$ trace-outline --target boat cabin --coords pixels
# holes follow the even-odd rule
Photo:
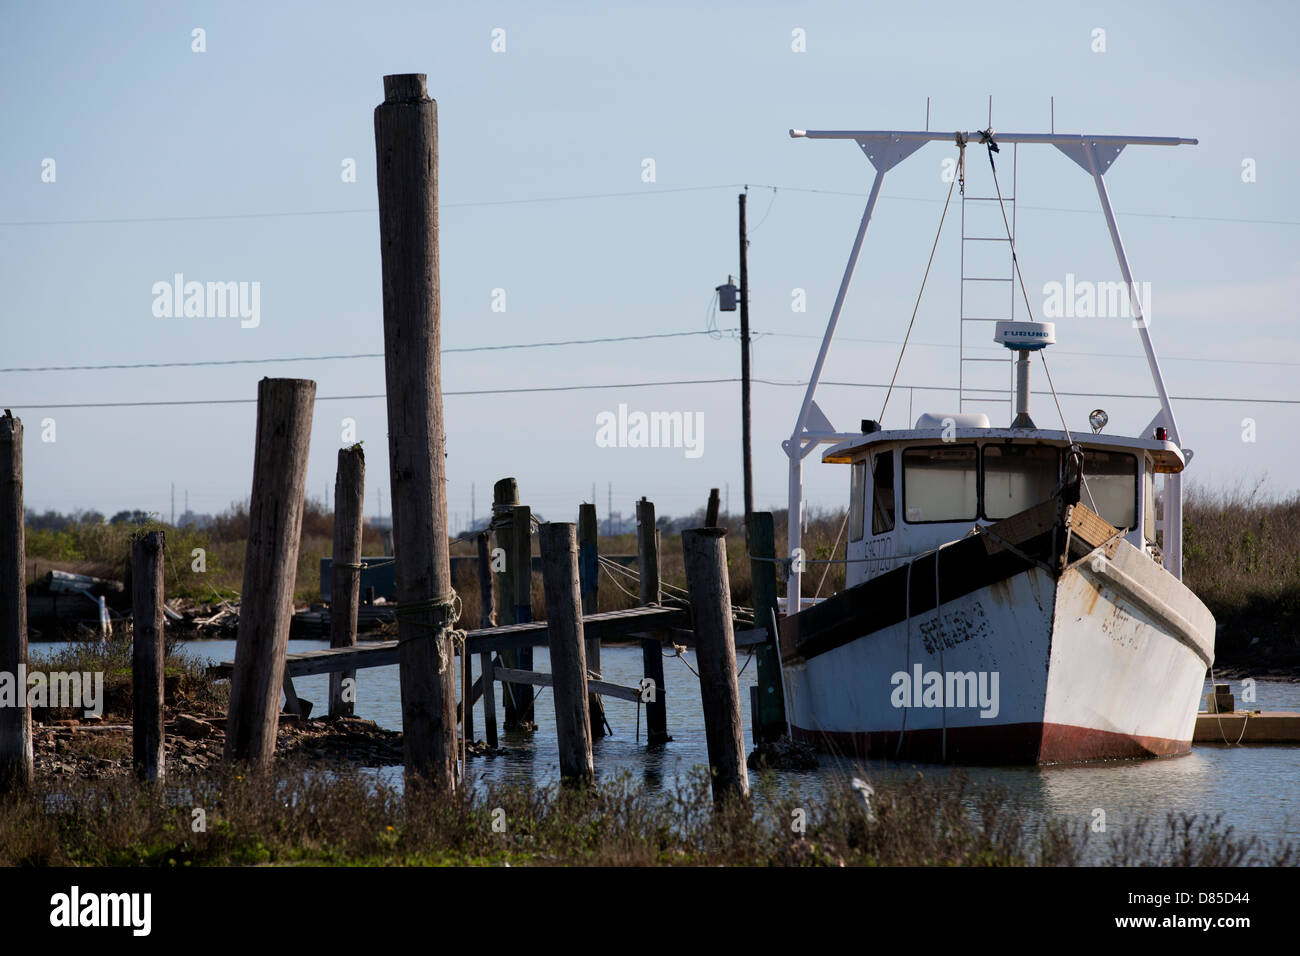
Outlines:
[[[853,586],[905,563],[909,558],[965,536],[973,527],[992,524],[1049,499],[1059,486],[1070,441],[1064,431],[1034,428],[992,428],[984,414],[925,415],[909,430],[873,431],[829,449],[822,461],[851,465],[846,586]],[[1119,529],[1126,529],[1125,539],[1160,562],[1156,530],[1155,475],[1180,473],[1186,464],[1182,453],[1171,441],[1096,434],[1071,434],[1084,453],[1082,503]]]

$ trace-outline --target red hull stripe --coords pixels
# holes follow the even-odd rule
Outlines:
[[[946,733],[946,753],[943,731],[936,729],[906,730],[900,752],[898,731],[859,732],[827,731],[810,731],[796,726],[792,728],[795,739],[809,743],[821,751],[842,756],[873,759],[897,759],[924,762],[950,762],[970,764],[1042,764],[1114,759],[1148,758],[1180,755],[1190,752],[1192,742],[1164,738],[1125,734],[1054,723],[1027,722],[1014,724],[949,728]]]

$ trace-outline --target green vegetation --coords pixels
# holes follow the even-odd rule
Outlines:
[[[872,814],[846,785],[829,799],[805,800],[760,784],[750,807],[737,803],[714,809],[706,776],[697,772],[669,792],[651,793],[624,776],[584,792],[560,787],[491,786],[471,794],[440,796],[417,789],[407,793],[364,774],[316,773],[284,766],[271,775],[256,777],[235,773],[168,783],[166,798],[130,780],[41,782],[34,793],[0,799],[0,865],[162,866],[223,865],[793,865],[826,866],[857,865],[1077,865],[1089,859],[1107,865],[1214,866],[1295,863],[1295,846],[1265,847],[1254,838],[1239,839],[1216,818],[1172,814],[1161,824],[1140,822],[1099,837],[1083,821],[1030,827],[1023,811],[1000,789],[975,790],[959,775],[938,782],[919,775],[873,796]],[[194,808],[204,809],[205,830],[194,832]],[[795,832],[800,809],[807,815],[805,832]]]

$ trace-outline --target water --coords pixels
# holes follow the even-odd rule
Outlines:
[[[1117,762],[1066,767],[964,768],[973,782],[1003,785],[1038,819],[1046,816],[1091,823],[1096,809],[1105,810],[1108,833],[1144,815],[1162,822],[1167,811],[1217,814],[1241,836],[1256,836],[1267,842],[1300,841],[1300,746],[1240,747],[1197,745],[1189,756],[1162,760]],[[708,764],[698,681],[685,664],[697,669],[693,651],[686,650],[683,660],[665,659],[664,666],[670,744],[647,748],[644,709],[627,701],[605,698],[606,715],[614,735],[594,740],[593,755],[598,778],[628,772],[652,789],[669,788],[692,768]],[[539,730],[531,734],[502,732],[500,742],[508,755],[471,760],[470,770],[476,780],[547,786],[558,780],[553,699],[549,688],[541,688],[534,705]],[[878,784],[921,771],[938,778],[955,770],[939,765],[848,764],[826,755],[818,772],[776,774],[770,783],[782,796],[794,791],[811,802],[828,787],[840,787],[845,774],[863,774]],[[390,666],[358,670],[356,714],[389,729],[401,730],[399,668]],[[636,687],[643,673],[640,646],[602,646],[601,661],[605,680]],[[1250,709],[1300,711],[1300,683],[1259,681],[1256,700]],[[741,655],[740,690],[746,747],[753,748],[748,701],[756,677],[757,663]],[[234,660],[234,641],[192,641],[184,651],[196,659],[215,662]],[[327,675],[294,679],[298,694],[314,703],[317,714],[327,707]],[[327,647],[326,640],[292,640],[290,653]],[[534,648],[534,669],[549,671],[547,648]],[[475,737],[484,737],[481,706],[475,708]],[[64,645],[32,643],[31,652],[39,655]],[[379,770],[382,778],[400,781],[400,767]],[[498,727],[504,722],[498,685]]]

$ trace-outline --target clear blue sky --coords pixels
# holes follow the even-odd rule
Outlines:
[[[482,4],[24,3],[6,2],[0,17],[0,283],[5,291],[0,367],[274,358],[382,351],[372,114],[386,73],[423,72],[440,109],[443,339],[446,348],[704,330],[712,288],[737,271],[736,184],[749,183],[755,376],[793,382],[808,375],[873,172],[854,144],[789,140],[787,128],[921,128],[930,95],[932,128],[984,126],[991,93],[996,130],[1046,131],[1053,94],[1058,131],[1198,136],[1199,147],[1128,149],[1106,176],[1137,279],[1152,283],[1152,331],[1172,394],[1299,400],[1300,204],[1294,185],[1300,15],[1292,4],[708,4]],[[262,375],[315,378],[321,397],[383,392],[382,359],[193,368],[0,373],[0,401],[25,419],[26,500],[30,508],[169,511],[169,483],[205,513],[249,494],[254,405],[49,409],[42,404],[253,398]],[[481,517],[497,477],[517,475],[524,499],[547,517],[570,520],[595,483],[602,517],[610,482],[617,511],[644,493],[670,515],[702,506],[710,486],[730,485],[732,510],[740,508],[739,386],[711,385],[446,398],[452,526],[466,522],[474,484]],[[871,383],[889,380],[948,189],[939,174],[953,147],[933,143],[888,175],[825,377]],[[735,377],[738,343],[699,335],[650,341],[445,356],[447,390]],[[1018,153],[1018,249],[1035,310],[1046,282],[1119,278],[1090,179],[1056,150],[1036,146]],[[1273,493],[1295,492],[1297,405],[1176,403],[1195,481],[1217,488],[1267,477]],[[1136,333],[1121,319],[1061,319],[1052,363],[1058,389],[1151,393]],[[954,385],[957,369],[958,218],[952,209],[899,378],[904,385]],[[353,418],[369,453],[367,512],[388,483],[384,403],[374,399],[317,403],[307,492],[331,489],[342,418]],[[679,449],[597,448],[595,416],[622,403],[632,410],[703,412],[704,455],[690,459]],[[260,282],[261,323],[154,317],[152,286],[178,273],[191,280]],[[801,389],[758,384],[753,398],[757,505],[784,504],[786,469],[780,442],[791,430]],[[881,389],[824,387],[819,402],[840,429],[880,414]],[[1074,429],[1100,404],[1120,432],[1145,427],[1155,402],[1080,398],[1063,403]],[[848,473],[810,459],[805,486],[813,506],[841,507]],[[950,393],[916,391],[911,413],[952,410]],[[971,152],[971,190],[989,188],[985,155]],[[907,392],[890,400],[887,425],[907,423]],[[1039,424],[1056,425],[1056,413],[1041,396],[1034,405]],[[807,313],[791,311],[794,288],[806,289]],[[41,442],[42,419],[54,418],[56,442]],[[191,51],[194,27],[206,31],[206,53]],[[1241,441],[1245,417],[1256,420],[1256,442]],[[643,159],[655,160],[656,182],[642,183]],[[1243,159],[1255,159],[1256,182],[1242,182]],[[506,312],[492,311],[493,289],[506,290]],[[356,183],[340,179],[345,159],[356,160]],[[505,53],[492,52],[493,29],[505,30]],[[806,52],[792,51],[793,30],[805,30]],[[1105,29],[1106,52],[1094,52],[1093,29]],[[41,181],[45,158],[55,160],[55,182]]]

